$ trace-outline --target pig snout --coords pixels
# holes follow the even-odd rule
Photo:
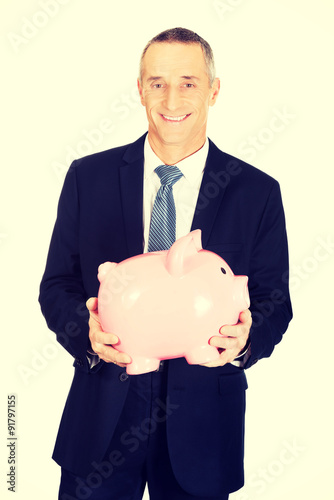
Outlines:
[[[246,276],[235,276],[234,279],[234,297],[236,302],[236,306],[242,311],[249,308],[250,304],[250,300],[248,290],[247,283],[248,285],[248,277]]]

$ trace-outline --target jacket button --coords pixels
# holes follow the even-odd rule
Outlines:
[[[78,366],[83,366],[83,361],[79,358],[75,358],[75,360]]]
[[[129,375],[125,372],[122,372],[119,376],[119,380],[122,382],[124,382],[128,379]]]

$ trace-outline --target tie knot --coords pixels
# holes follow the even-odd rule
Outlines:
[[[156,168],[155,171],[159,177],[161,182],[161,185],[165,186],[166,185],[173,186],[183,175],[179,168],[177,166],[171,165],[161,165]]]

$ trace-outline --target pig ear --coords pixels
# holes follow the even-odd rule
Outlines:
[[[187,235],[178,239],[172,246],[167,253],[166,264],[167,271],[173,276],[181,276],[185,274],[185,263],[187,258],[196,254],[202,249],[201,238],[201,230],[198,229],[191,232]]]
[[[109,271],[117,266],[117,264],[116,263],[106,262],[102,264],[101,264],[98,269],[98,279],[100,282],[101,283],[104,279],[106,275]]]

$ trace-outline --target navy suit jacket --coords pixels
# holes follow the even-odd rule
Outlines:
[[[130,379],[123,368],[102,361],[91,370],[87,357],[89,346],[86,300],[98,294],[97,268],[104,261],[118,262],[143,252],[143,193],[144,135],[134,143],[95,154],[73,162],[67,174],[59,202],[58,212],[40,292],[40,304],[49,328],[55,332],[58,340],[74,358],[75,374],[62,417],[53,457],[61,466],[80,476],[87,476],[92,470],[92,462],[100,463],[112,436],[126,397]],[[279,186],[276,180],[257,169],[221,151],[211,142],[199,196],[191,229],[202,229],[202,247],[223,256],[235,274],[248,275],[253,323],[250,334],[252,351],[245,368],[270,355],[286,330],[292,314],[288,288],[288,255],[285,222]],[[246,378],[244,370],[230,364],[222,367],[212,368],[188,364],[184,358],[169,360],[168,383],[168,407],[160,410],[166,414],[169,452],[174,473],[181,486],[191,494],[217,495],[239,489],[243,484],[244,425]]]

